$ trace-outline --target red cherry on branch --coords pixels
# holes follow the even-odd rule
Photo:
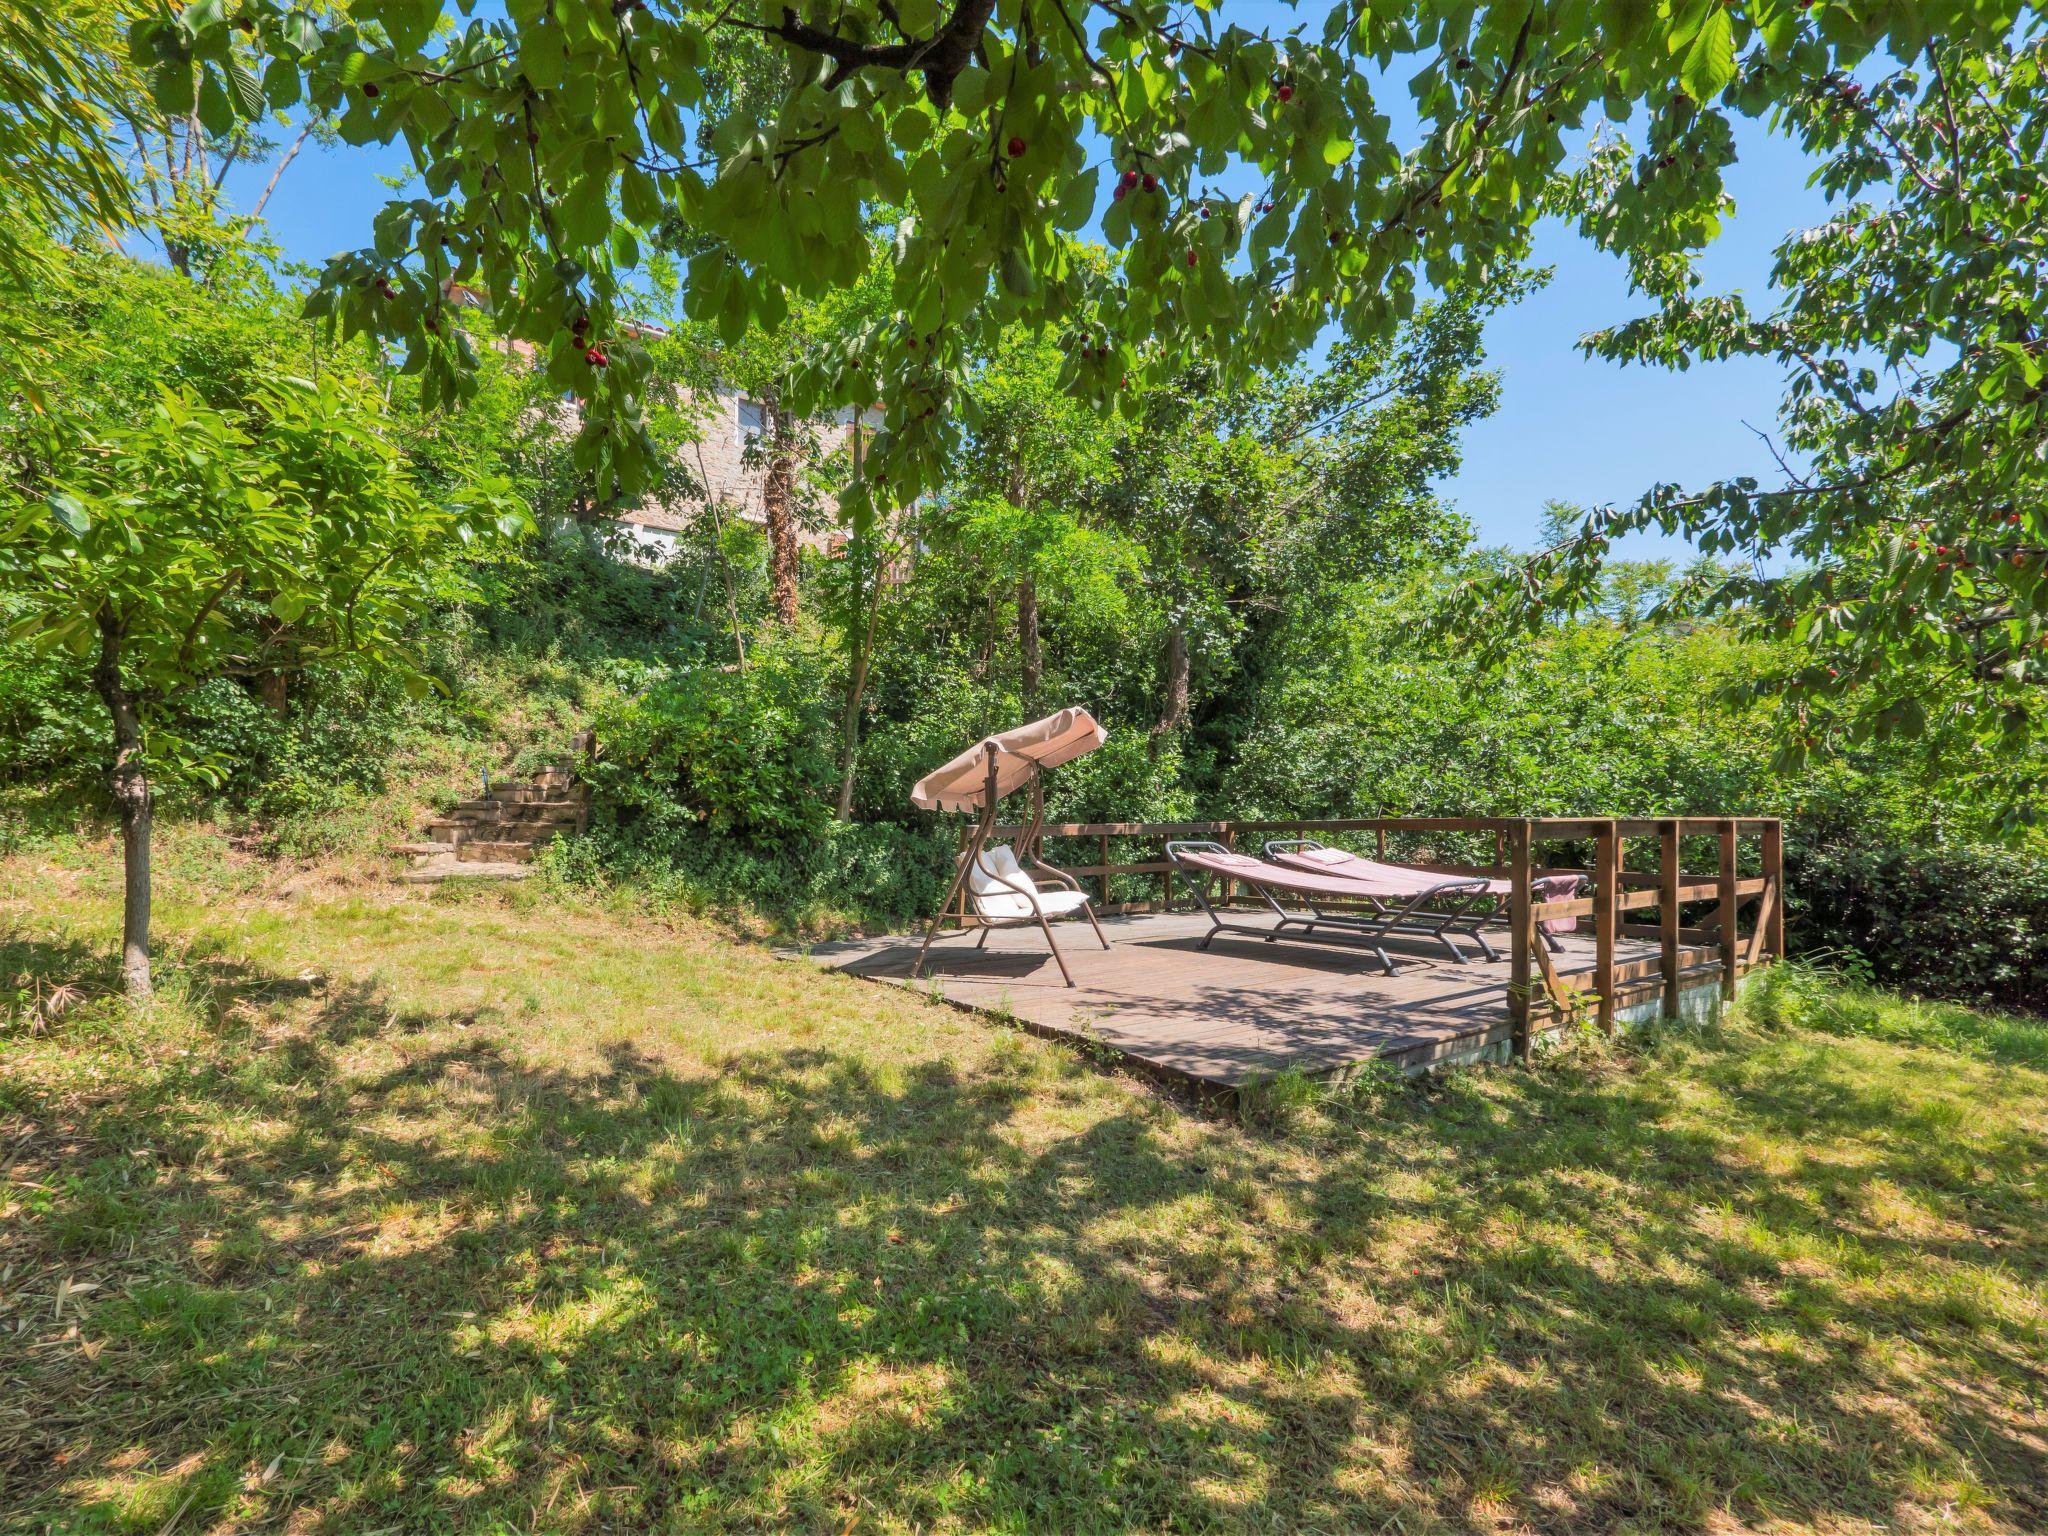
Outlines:
[[[1150,192],[1157,190],[1158,182],[1156,175],[1148,173],[1142,179],[1143,190]]]
[[[1198,262],[1198,253],[1191,249],[1186,253],[1185,262],[1188,267],[1192,268],[1196,266]]]
[[[1026,142],[1022,137],[1014,136],[1009,139],[1006,147],[1008,155],[1013,159],[1019,158],[1025,154],[1027,147]]]
[[[1281,84],[1276,93],[1277,98],[1283,105],[1292,100],[1293,90],[1292,84]]]

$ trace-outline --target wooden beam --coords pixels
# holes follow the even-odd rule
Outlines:
[[[1770,932],[1775,924],[1782,944],[1782,920],[1778,909],[1779,903],[1775,884],[1767,882],[1767,888],[1760,903],[1753,930],[1744,942],[1744,966],[1752,966],[1777,957],[1769,953]]]
[[[1738,887],[1737,854],[1737,822],[1728,817],[1719,822],[1718,918],[1719,940],[1722,957],[1722,994],[1724,1001],[1733,1001],[1737,979],[1740,893]]]
[[[1762,831],[1762,874],[1767,887],[1758,919],[1759,931],[1764,935],[1763,952],[1769,959],[1781,959],[1785,954],[1783,870],[1783,830],[1781,821],[1773,819],[1764,824]]]
[[[1680,1011],[1679,961],[1680,941],[1680,821],[1666,818],[1658,823],[1660,900],[1659,905],[1661,946],[1660,967],[1664,982],[1662,1014],[1666,1018],[1677,1018]]]
[[[1595,987],[1599,995],[1598,1022],[1604,1032],[1612,1036],[1615,1028],[1615,960],[1621,845],[1614,820],[1604,822],[1597,841],[1594,880]]]
[[[1665,924],[1661,920],[1654,923],[1632,922],[1620,924],[1620,931],[1624,937],[1635,938],[1662,939],[1665,932]],[[1681,924],[1677,930],[1679,938],[1685,943],[1703,945],[1715,942],[1719,931],[1701,926]]]
[[[1547,944],[1543,943],[1539,934],[1531,950],[1541,972],[1544,994],[1553,1009],[1562,1011],[1564,1000],[1564,990]]]
[[[1661,985],[1662,956],[1646,956],[1632,961],[1618,961],[1614,967],[1614,979],[1618,992],[1626,990],[1631,982],[1646,981]],[[1716,969],[1719,961],[1709,946],[1682,946],[1679,952],[1679,969],[1682,976],[1696,976]],[[1590,985],[1596,973],[1590,969],[1559,972],[1561,982],[1575,985],[1582,980]]]
[[[1519,1058],[1527,1056],[1530,1044],[1529,1024],[1532,950],[1535,936],[1531,913],[1532,876],[1530,823],[1526,819],[1511,823],[1505,834],[1505,848],[1510,870],[1510,927],[1511,949],[1508,1006],[1513,1029],[1513,1052]]]

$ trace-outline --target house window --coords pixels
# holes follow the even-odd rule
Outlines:
[[[759,402],[740,398],[736,400],[736,441],[744,448],[759,438],[764,428],[764,406]]]

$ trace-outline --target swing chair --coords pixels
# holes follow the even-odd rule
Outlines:
[[[987,738],[921,779],[912,789],[911,800],[919,809],[980,812],[953,880],[929,928],[909,974],[918,977],[955,896],[965,890],[981,948],[992,928],[1039,925],[1068,988],[1076,985],[1049,926],[1054,919],[1085,917],[1105,951],[1109,948],[1086,894],[1072,877],[1044,863],[1035,853],[1044,822],[1042,771],[1070,761],[1102,745],[1107,733],[1085,709],[1069,708],[1049,717]],[[1014,846],[988,843],[1001,799],[1025,787],[1032,792],[1032,814]]]

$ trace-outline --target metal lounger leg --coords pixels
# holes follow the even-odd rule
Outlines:
[[[1223,931],[1225,926],[1207,897],[1208,875],[1192,872],[1186,884],[1198,907],[1211,922],[1211,928],[1200,941],[1198,949],[1206,952],[1217,934]]]

